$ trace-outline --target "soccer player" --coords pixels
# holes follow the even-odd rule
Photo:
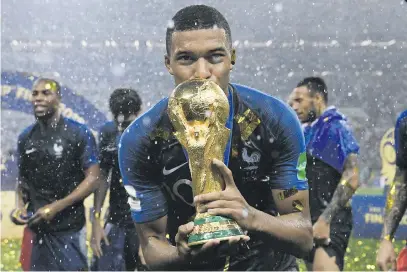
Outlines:
[[[92,241],[91,246],[96,257],[93,261],[92,268],[93,271],[135,271],[138,259],[139,243],[136,230],[130,214],[130,207],[127,202],[128,196],[123,186],[118,163],[117,144],[124,129],[136,118],[140,111],[142,102],[138,94],[135,90],[122,88],[116,90],[111,94],[109,102],[110,110],[114,117],[114,121],[108,122],[100,129],[99,138],[99,146],[101,177],[102,180],[99,189],[95,191],[94,206],[95,210],[94,219],[92,223]],[[110,186],[109,212],[107,221],[104,228],[101,224],[100,219],[100,215],[107,191]]]
[[[387,197],[386,206],[386,211],[380,246],[377,256],[377,264],[380,270],[386,271],[390,268],[394,271],[407,271],[407,248],[405,248],[401,251],[397,260],[392,242],[396,231],[401,220],[406,210],[407,204],[407,109],[398,117],[395,128],[396,167],[396,176],[395,181]]]
[[[28,188],[29,202],[27,210],[21,204],[17,208],[21,214],[34,213],[30,218],[24,221],[35,234],[31,258],[31,270],[88,270],[87,259],[84,199],[98,187],[99,166],[97,159],[97,150],[95,140],[90,130],[84,125],[64,117],[60,115],[59,107],[61,99],[61,88],[59,83],[52,79],[40,78],[33,84],[32,97],[36,122],[24,130],[18,139],[18,152],[19,182],[17,191]]]
[[[294,109],[303,125],[307,155],[307,177],[310,188],[310,207],[313,226],[315,247],[311,254],[310,260],[313,260],[313,271],[336,271],[343,270],[345,254],[352,228],[352,214],[351,207],[348,202],[356,190],[359,184],[357,162],[357,157],[359,150],[359,146],[352,133],[345,116],[339,112],[334,106],[327,107],[328,99],[327,85],[320,77],[309,77],[300,81],[289,97],[289,104]],[[308,270],[312,265],[308,263]]]
[[[236,53],[232,46],[231,32],[228,23],[222,14],[214,8],[203,5],[191,5],[177,12],[167,30],[165,65],[177,85],[187,80],[197,78],[210,80],[218,84],[229,98],[231,113],[228,122],[233,127],[230,148],[226,154],[230,159],[228,166],[217,160],[213,161],[214,169],[222,174],[226,188],[221,192],[200,195],[193,200],[190,170],[182,147],[174,135],[167,113],[168,98],[164,99],[130,125],[122,135],[119,147],[119,162],[124,184],[130,197],[129,202],[147,266],[154,270],[219,270],[298,270],[295,259],[292,255],[302,256],[312,249],[312,229],[309,213],[308,187],[305,175],[306,162],[304,140],[298,119],[288,105],[273,97],[248,87],[229,83],[229,76],[236,60]],[[202,205],[201,211],[232,218],[246,231],[248,236],[239,241],[232,239],[230,248],[216,240],[210,241],[198,248],[192,248],[187,245],[187,237],[194,227],[192,220],[196,204]]]

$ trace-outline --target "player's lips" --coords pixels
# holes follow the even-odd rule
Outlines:
[[[35,111],[43,111],[47,110],[47,106],[43,105],[35,105],[34,107]]]

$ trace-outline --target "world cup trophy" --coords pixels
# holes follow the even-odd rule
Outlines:
[[[169,99],[168,106],[168,114],[175,131],[174,134],[183,147],[187,154],[192,178],[192,188],[194,196],[207,193],[221,191],[224,183],[221,174],[212,167],[212,160],[215,158],[224,162],[224,154],[231,132],[225,125],[229,115],[229,102],[223,90],[215,83],[209,80],[193,79],[179,84],[174,90]],[[225,217],[212,215],[198,212],[199,207],[195,207],[197,211],[194,221],[194,228],[188,239],[188,246],[201,245],[212,239],[227,240],[232,237],[239,236],[244,236],[243,231],[235,221]]]

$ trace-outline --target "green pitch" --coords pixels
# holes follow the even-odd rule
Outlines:
[[[357,239],[351,238],[345,259],[345,271],[373,271],[377,270],[375,263],[376,253],[378,245],[378,240],[372,239]],[[17,239],[9,240],[4,238],[1,243],[1,261],[0,270],[5,271],[21,271],[21,265],[19,264],[20,246],[21,240]],[[397,253],[405,245],[405,241],[397,241],[395,245]],[[301,271],[305,271],[305,265],[300,261],[300,265]]]

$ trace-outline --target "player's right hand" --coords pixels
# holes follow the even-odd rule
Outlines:
[[[396,271],[397,262],[396,255],[392,242],[387,240],[383,239],[380,244],[379,250],[378,250],[376,262],[378,267],[381,271],[389,271],[390,268],[392,271]]]
[[[24,225],[28,223],[28,219],[29,219],[27,215],[28,214],[26,209],[24,208],[15,208],[15,209],[11,211],[10,216],[11,221],[15,224],[18,225]]]
[[[94,255],[99,258],[104,255],[103,254],[101,246],[101,240],[103,239],[106,245],[110,245],[104,230],[99,220],[95,220],[92,224],[92,228],[91,247]]]

